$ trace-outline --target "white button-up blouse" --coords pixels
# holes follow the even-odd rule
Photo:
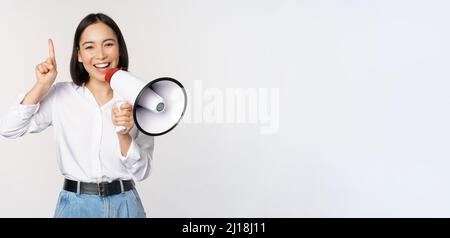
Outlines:
[[[57,160],[59,168],[63,176],[68,179],[85,182],[109,182],[118,179],[141,181],[149,176],[154,145],[154,138],[138,131],[135,125],[130,132],[132,139],[130,147],[126,156],[122,156],[119,142],[112,120],[111,111],[116,102],[124,100],[118,95],[113,93],[113,99],[102,106],[98,105],[92,93],[85,86],[78,86],[71,82],[60,82],[53,85],[46,96],[37,105],[24,105],[20,104],[26,94],[21,94],[16,102],[0,120],[0,134],[8,138],[16,138],[31,133],[37,133],[53,125],[57,144]]]

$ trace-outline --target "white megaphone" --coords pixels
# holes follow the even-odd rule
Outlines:
[[[187,104],[187,97],[185,89],[181,83],[174,79],[166,77],[156,79],[146,84],[141,80],[137,78],[128,72],[117,68],[113,68],[108,71],[105,76],[105,81],[109,83],[112,89],[125,99],[129,103],[133,106],[133,115],[135,124],[142,133],[153,136],[157,136],[162,135],[172,130],[178,124],[185,112]],[[116,127],[116,131],[122,130],[121,129]]]

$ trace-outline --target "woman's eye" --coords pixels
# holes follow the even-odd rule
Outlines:
[[[94,47],[90,46],[85,47],[86,51],[88,49],[92,49]]]
[[[106,46],[109,47],[113,46],[115,44],[111,43],[107,43]]]

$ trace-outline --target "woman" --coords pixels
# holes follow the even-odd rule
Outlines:
[[[57,66],[52,39],[48,41],[49,57],[35,67],[37,81],[29,92],[21,96],[16,105],[13,106],[1,121],[1,135],[10,138],[16,138],[29,133],[37,133],[53,125],[57,142],[57,159],[60,171],[65,178],[63,188],[59,196],[54,216],[59,217],[145,217],[146,215],[138,194],[134,186],[134,181],[141,181],[148,177],[152,158],[154,139],[139,132],[134,125],[131,105],[127,103],[121,105],[119,111],[114,105],[123,99],[112,91],[109,85],[104,79],[107,70],[115,67],[128,68],[128,57],[126,45],[120,30],[115,22],[109,17],[100,13],[87,15],[80,23],[75,33],[70,69],[73,82],[60,82],[54,84],[57,74]],[[125,130],[119,133],[115,133],[115,126],[125,126]]]

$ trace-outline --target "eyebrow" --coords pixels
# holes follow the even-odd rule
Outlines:
[[[112,41],[116,42],[116,40],[112,38],[107,38],[109,39],[105,39],[103,42],[103,43],[107,41]],[[93,41],[87,41],[83,43],[82,44],[83,47],[85,44],[89,44],[89,43],[93,44],[95,42]]]

